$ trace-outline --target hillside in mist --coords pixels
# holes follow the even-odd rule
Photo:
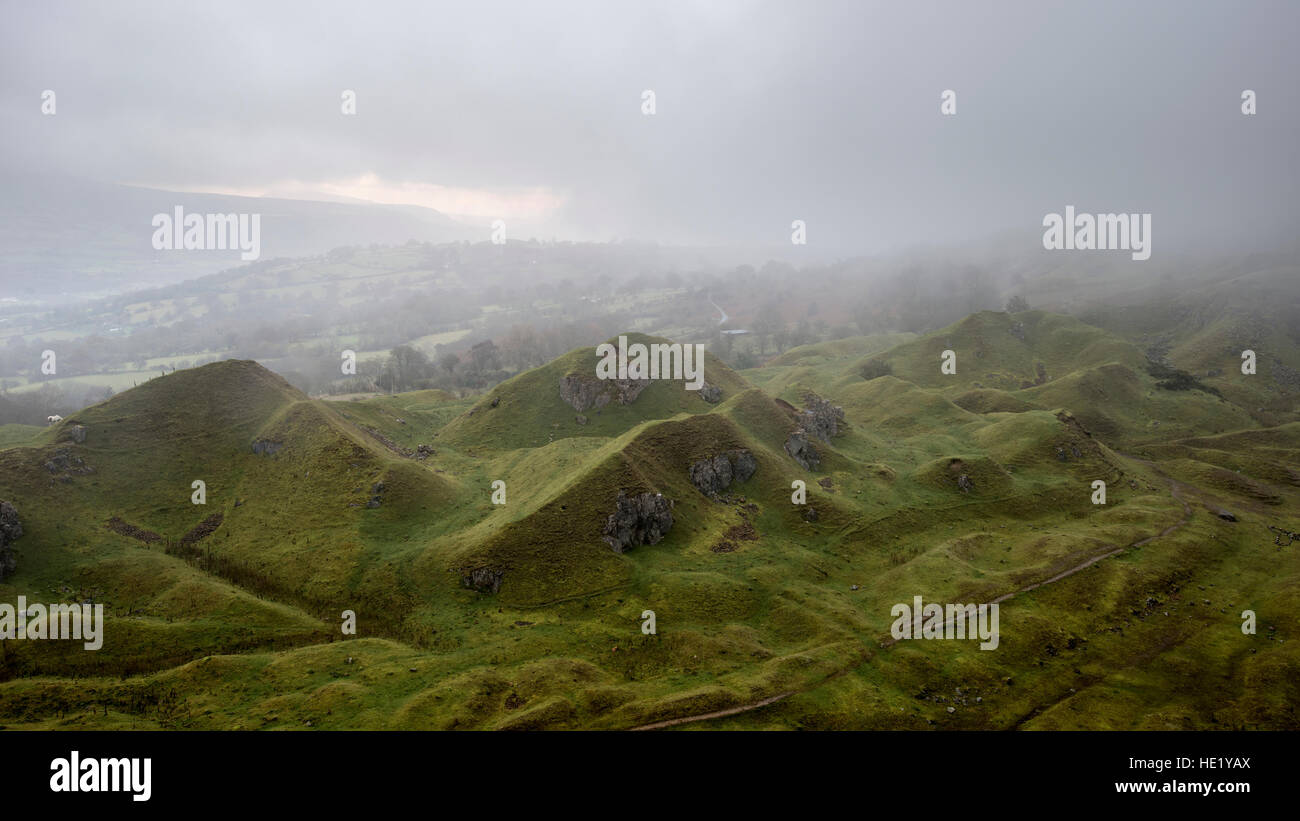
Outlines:
[[[1293,389],[1272,374],[1241,375],[1234,351],[1218,353],[1220,376],[1176,381],[1131,340],[1062,314],[980,312],[929,334],[851,338],[794,349],[763,367],[736,372],[711,356],[704,367],[713,400],[667,381],[600,405],[575,388],[595,366],[585,347],[465,400],[434,389],[344,402],[311,400],[253,361],[224,361],[161,376],[0,450],[0,498],[12,502],[24,525],[3,595],[103,602],[112,639],[100,653],[69,652],[63,643],[9,643],[0,664],[0,716],[9,727],[625,728],[741,710],[714,726],[836,728],[1099,728],[1296,727],[1296,556],[1268,528],[1298,531],[1300,432]],[[932,601],[1002,602],[1000,652],[987,654],[970,642],[893,642],[890,606],[919,594]],[[1244,637],[1238,613],[1253,608],[1267,629]],[[1250,406],[1266,395],[1290,397],[1267,419]],[[356,637],[338,634],[343,610],[357,615]],[[942,351],[957,352],[957,373],[941,373]],[[191,503],[193,480],[206,481],[206,505]],[[794,481],[807,485],[806,504],[793,502]],[[655,612],[657,632],[641,631],[645,611]],[[1106,482],[1105,504],[1095,503],[1095,481]]]

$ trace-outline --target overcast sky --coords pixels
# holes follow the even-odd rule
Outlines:
[[[640,238],[683,243],[788,243],[792,219],[806,220],[809,244],[845,252],[882,250],[911,243],[960,241],[1012,229],[1040,237],[1042,216],[1070,205],[1091,212],[1152,212],[1155,247],[1197,236],[1244,243],[1295,227],[1300,176],[1300,3],[1120,2],[671,2],[222,3],[5,3],[0,14],[0,170],[59,174],[174,189],[418,203],[485,224],[499,216],[544,236],[578,239]],[[1241,115],[1242,89],[1258,93],[1258,115]],[[940,94],[956,91],[957,115],[940,115]],[[357,94],[356,116],[339,113],[344,88]],[[45,88],[57,93],[56,116],[39,111]],[[657,113],[642,115],[642,91],[655,91]]]

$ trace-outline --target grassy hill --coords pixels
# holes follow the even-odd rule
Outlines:
[[[467,401],[431,390],[348,402],[312,401],[254,362],[223,362],[154,379],[48,429],[21,431],[0,452],[0,498],[14,503],[23,523],[15,573],[0,582],[0,601],[101,601],[108,616],[103,650],[88,653],[67,642],[0,641],[0,724],[36,728],[626,728],[777,701],[695,726],[811,728],[1294,727],[1300,654],[1295,548],[1275,545],[1269,526],[1300,531],[1300,426],[1268,423],[1227,390],[1161,388],[1145,351],[1118,333],[1067,317],[1032,311],[1014,315],[982,312],[929,335],[855,338],[798,349],[740,375],[709,355],[704,378],[722,391],[714,404],[675,381],[653,383],[631,399],[578,411],[561,397],[561,381],[595,374],[595,350],[581,348]],[[888,642],[892,606],[918,595],[931,602],[1001,602],[1001,645],[993,652],[966,641]],[[616,552],[601,539],[619,498],[662,493],[674,520],[661,541]],[[754,473],[711,497],[692,483],[693,465],[741,450],[752,456]],[[819,396],[843,411],[832,436],[805,433],[821,460],[809,471],[788,450]],[[1257,635],[1240,632],[1242,609],[1260,614]],[[957,351],[957,375],[940,373],[941,351]],[[206,505],[192,504],[193,481],[206,482]],[[356,614],[356,635],[340,631],[344,610]],[[642,632],[643,612],[654,611],[658,632]],[[1106,504],[1093,504],[1095,481],[1106,482]],[[470,574],[497,573],[495,593]],[[791,501],[802,482],[808,503]]]
[[[466,448],[507,449],[542,446],[557,438],[576,436],[616,436],[647,420],[669,418],[680,413],[695,414],[707,412],[712,408],[699,391],[687,390],[684,380],[662,380],[653,382],[630,404],[611,403],[579,412],[561,398],[560,381],[569,374],[593,382],[598,359],[594,347],[575,350],[546,365],[515,376],[487,392],[479,402],[440,431],[440,441]],[[705,382],[720,389],[724,398],[750,387],[742,377],[706,350],[703,370]],[[672,342],[666,339],[634,333],[626,335],[628,345]]]

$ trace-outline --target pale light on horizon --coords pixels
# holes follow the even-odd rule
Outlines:
[[[542,220],[554,216],[566,202],[566,196],[545,187],[483,189],[447,186],[426,183],[382,180],[372,173],[353,178],[310,182],[298,180],[282,180],[259,186],[235,187],[216,185],[176,185],[145,183],[130,183],[143,187],[182,192],[314,201],[361,201],[374,204],[409,205],[430,208],[452,217]]]

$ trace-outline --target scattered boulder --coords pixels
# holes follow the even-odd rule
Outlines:
[[[734,480],[738,482],[744,482],[753,476],[757,468],[757,463],[753,453],[746,449],[730,451],[728,455],[732,462]]]
[[[724,454],[694,462],[689,468],[689,474],[692,484],[705,495],[714,496],[731,484],[733,476],[731,463]]]
[[[722,396],[722,392],[721,388],[713,385],[705,381],[698,392],[701,398],[711,404],[715,404],[721,400]]]
[[[620,489],[616,502],[616,510],[608,518],[602,538],[616,553],[622,553],[635,546],[655,544],[662,540],[673,524],[672,509],[673,503],[661,494],[646,492],[630,497]]]
[[[786,452],[802,467],[807,470],[816,470],[820,464],[820,454],[807,438],[807,433],[802,427],[791,433],[784,445]]]
[[[580,413],[575,416],[575,422],[580,425],[586,425],[589,421],[587,417]]]
[[[576,374],[570,374],[561,378],[559,384],[560,398],[580,413],[590,408],[607,404],[609,400],[603,389],[603,385],[595,379],[588,379]]]
[[[593,375],[570,373],[560,379],[559,388],[560,398],[580,413],[594,407],[603,407],[612,401],[624,405],[632,403],[652,382],[648,379],[641,380],[625,379],[599,380]]]
[[[689,469],[689,474],[692,484],[705,495],[715,497],[734,482],[743,482],[752,477],[757,467],[756,459],[749,450],[739,449],[703,459],[692,464]]]
[[[94,468],[87,465],[83,459],[67,448],[58,448],[50,459],[43,465],[51,474],[55,474],[61,481],[69,481],[72,475],[88,475],[95,472]]]
[[[801,514],[804,521],[811,522],[817,522],[819,519],[819,515],[815,509],[810,506],[806,506]]]
[[[462,576],[462,585],[466,588],[475,590],[481,593],[487,593],[494,594],[498,593],[504,575],[503,571],[486,568],[477,568]]]
[[[961,474],[957,479],[957,485],[961,492],[968,493],[974,489],[974,485],[968,474]]]
[[[831,438],[839,433],[839,425],[844,422],[844,412],[842,408],[809,392],[805,397],[805,409],[802,414],[801,422],[805,431],[820,439],[824,442],[829,443]]]
[[[424,444],[417,444],[415,459],[422,461],[432,456],[436,455],[436,451],[430,445]]]
[[[282,447],[282,443],[260,438],[252,443],[252,452],[257,455],[273,455]]]
[[[82,425],[73,423],[69,423],[64,426],[59,435],[59,441],[70,441],[77,444],[81,444],[85,442],[87,431],[86,427]]]
[[[9,501],[0,501],[0,581],[11,575],[16,569],[16,554],[11,544],[24,534],[16,509]]]
[[[1221,509],[1215,514],[1222,520],[1230,522],[1237,522],[1238,520],[1234,514],[1226,510]]]
[[[382,501],[381,497],[385,488],[384,483],[381,481],[372,485],[371,493],[371,497],[366,504],[366,508],[377,508],[381,506]]]

